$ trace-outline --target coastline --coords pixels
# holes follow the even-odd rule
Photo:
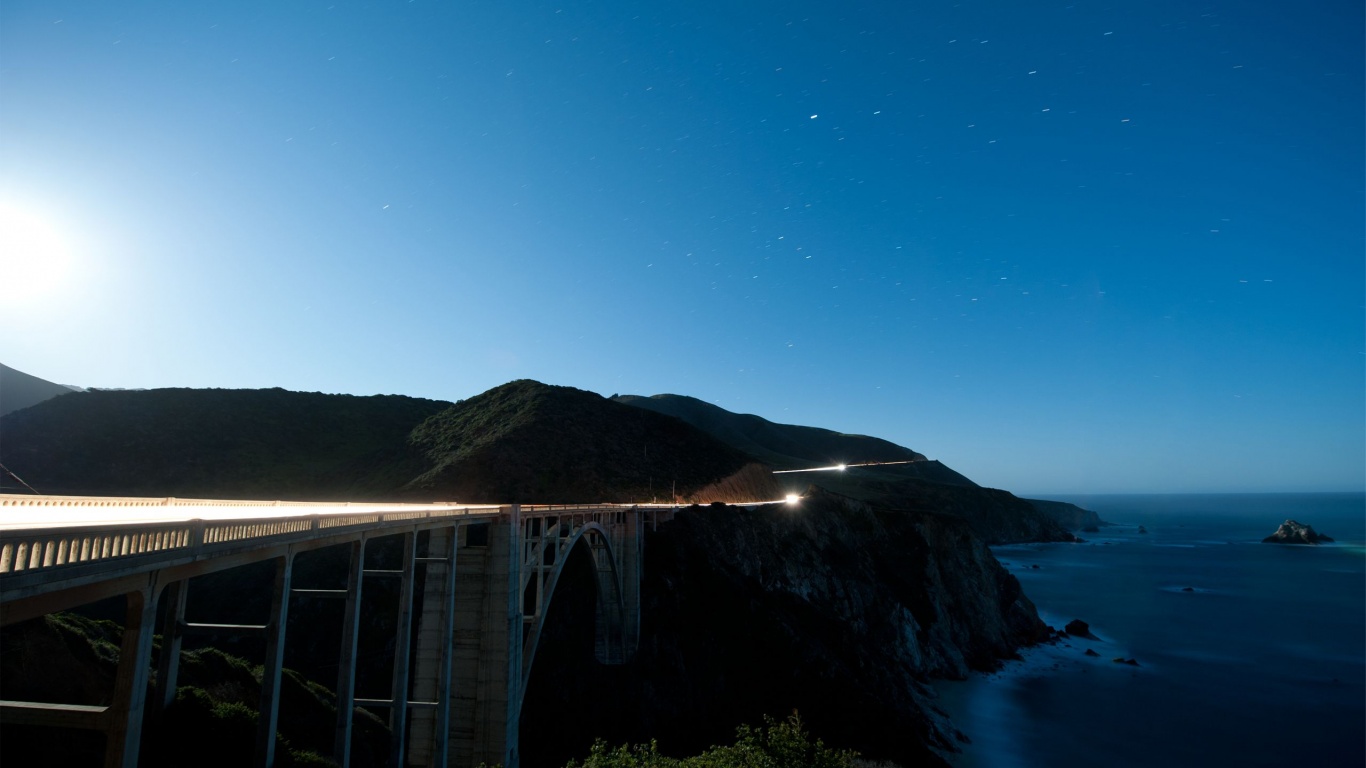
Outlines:
[[[1087,621],[1098,640],[1070,637],[1020,651],[1022,659],[962,681],[935,681],[936,704],[970,740],[943,757],[956,768],[1075,764],[1195,766],[1212,764],[1358,766],[1366,762],[1361,729],[1366,716],[1366,581],[1361,494],[1115,497],[1116,507],[1093,506],[1112,525],[1082,544],[1007,545],[992,548],[999,561],[1018,578],[1044,621],[1059,630],[1072,618]],[[1286,516],[1307,521],[1335,536],[1338,543],[1318,546],[1260,543]],[[1138,667],[1113,662],[1116,657],[1137,659]]]
[[[936,680],[933,687],[938,697],[935,702],[950,718],[956,729],[971,740],[959,743],[960,752],[941,755],[955,768],[993,768],[1031,765],[1021,756],[1026,752],[1016,731],[1028,719],[1020,703],[1025,688],[1035,681],[1046,678],[1058,678],[1075,683],[1107,684],[1111,675],[1137,676],[1151,671],[1141,660],[1138,667],[1116,663],[1113,658],[1134,658],[1125,648],[1092,627],[1096,639],[1070,636],[1022,649],[1019,660],[1006,660],[997,671],[972,673],[967,680]],[[1039,610],[1039,617],[1058,631],[1072,618]],[[1086,656],[1087,649],[1095,651],[1097,656]]]

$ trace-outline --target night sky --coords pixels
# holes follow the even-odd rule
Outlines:
[[[393,393],[456,400],[519,377],[611,394],[681,393],[778,421],[878,435],[938,458],[981,483],[1020,492],[1361,490],[1366,481],[1366,310],[1362,2],[1335,2],[708,2],[4,2],[0,15],[0,362],[52,381],[102,387],[267,387],[360,394]]]

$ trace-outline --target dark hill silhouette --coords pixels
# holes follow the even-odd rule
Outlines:
[[[110,495],[319,500],[392,498],[397,488],[425,469],[421,455],[406,444],[410,430],[449,403],[398,396],[363,397],[293,392],[283,390],[157,389],[136,391],[95,390],[64,395],[0,418],[0,461],[41,493],[72,495]]]
[[[680,497],[738,471],[747,460],[740,452],[675,418],[623,405],[590,392],[519,379],[447,408],[414,430],[411,444],[421,449],[432,467],[405,487],[405,493],[475,502],[486,501],[533,503],[668,501],[675,490]]]
[[[895,509],[944,512],[968,519],[987,543],[1027,541],[1067,541],[1075,538],[1066,531],[1100,522],[1093,514],[1064,503],[1022,500],[1005,491],[983,488],[949,467],[918,452],[880,438],[842,433],[814,427],[778,424],[752,414],[737,414],[689,396],[665,394],[652,396],[618,395],[612,399],[643,409],[673,415],[776,469],[797,469],[844,464],[909,461],[914,463],[867,467],[850,467],[846,470],[773,475],[770,497],[802,492],[812,486]],[[759,486],[749,472],[730,482],[743,493]],[[717,498],[733,502],[740,498],[722,493]]]
[[[73,392],[72,388],[44,380],[0,363],[0,416],[25,408],[48,399]]]
[[[650,501],[749,501],[774,498],[815,485],[851,497],[905,509],[945,511],[970,520],[986,541],[1065,540],[1071,537],[1035,507],[1004,492],[979,488],[953,470],[885,440],[808,427],[773,424],[755,416],[740,416],[690,398],[674,396],[616,402],[590,392],[521,379],[457,403],[392,396],[363,397],[268,390],[98,390],[62,395],[0,418],[0,462],[39,492],[55,494],[337,500],[443,500],[473,503],[580,503]],[[801,467],[855,460],[884,461],[915,460],[910,464],[774,476],[769,465]],[[682,419],[638,405],[642,401],[681,413]],[[22,493],[16,483],[0,481],[0,489]]]
[[[54,399],[4,417],[1,422],[0,461],[41,493],[73,495],[114,495],[339,500],[437,500],[563,503],[668,499],[675,488],[681,496],[736,472],[746,463],[744,455],[677,419],[611,402],[597,394],[525,380],[509,383],[457,404],[390,395],[365,397],[267,390],[198,390],[88,391]]]
[[[853,463],[889,461],[912,461],[917,463],[901,466],[901,475],[950,484],[974,486],[972,481],[937,461],[928,460],[924,454],[876,437],[841,433],[822,428],[774,423],[755,415],[734,413],[692,397],[670,394],[649,396],[619,395],[612,399],[637,407],[677,417],[776,469],[795,469]]]

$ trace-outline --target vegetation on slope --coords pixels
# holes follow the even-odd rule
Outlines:
[[[142,391],[92,391],[69,394],[5,416],[1,421],[0,461],[42,493],[283,499],[367,499],[392,495],[395,489],[422,470],[421,459],[405,445],[411,429],[448,403],[400,396],[361,397],[280,390],[160,389]]]
[[[861,435],[851,435],[820,428],[778,424],[751,414],[737,414],[690,396],[663,394],[649,397],[633,395],[617,395],[612,398],[617,402],[677,417],[767,463],[781,469],[857,461],[923,460],[923,455],[885,440]]]
[[[176,700],[159,718],[149,707],[143,734],[144,754],[141,764],[153,768],[190,765],[229,768],[252,764],[260,695],[261,667],[211,648],[182,652]],[[0,699],[108,706],[120,654],[121,626],[71,613],[58,613],[10,626],[0,636]],[[331,752],[336,709],[333,693],[288,669],[282,674],[277,766],[331,765],[322,756]],[[0,726],[0,765],[98,765],[104,750],[104,738],[99,733],[40,727]],[[362,709],[356,709],[353,765],[383,766],[388,752],[388,729],[377,717]],[[156,670],[152,670],[148,698],[151,702]],[[161,637],[154,638],[154,656],[160,652]]]
[[[583,763],[571,761],[566,768],[853,768],[858,754],[851,751],[830,749],[819,738],[813,741],[796,712],[780,723],[767,715],[764,719],[765,725],[756,729],[744,724],[737,729],[735,744],[727,746],[714,746],[697,756],[680,759],[660,754],[657,742],[610,748],[605,741],[597,740]]]
[[[744,454],[675,418],[615,403],[591,392],[521,380],[497,387],[436,414],[412,432],[412,444],[422,452],[432,468],[407,485],[405,491],[429,498],[530,503],[557,503],[658,500],[669,501],[736,472],[746,463]]]

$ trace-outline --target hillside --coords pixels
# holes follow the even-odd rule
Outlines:
[[[940,512],[966,518],[985,541],[991,544],[1027,541],[1068,541],[1074,538],[1069,532],[1092,522],[1080,509],[1067,504],[1023,501],[1004,491],[981,488],[960,473],[916,451],[879,438],[841,433],[814,427],[778,424],[751,414],[737,414],[691,397],[666,394],[647,397],[623,394],[612,399],[640,408],[675,416],[775,469],[796,469],[857,463],[909,461],[914,463],[773,475],[765,471],[770,483],[759,483],[758,473],[747,472],[723,485],[707,489],[715,498],[726,501],[741,501],[744,492],[759,489],[775,497],[815,487],[896,509]],[[727,493],[733,485],[739,493]]]
[[[404,493],[430,498],[529,503],[620,502],[681,497],[738,471],[747,460],[740,452],[676,419],[623,405],[586,391],[521,379],[495,388],[434,415],[412,432],[411,444],[422,452],[430,468],[403,487]]]
[[[779,424],[751,414],[737,414],[692,397],[669,394],[649,396],[619,395],[612,398],[619,402],[679,418],[775,469],[795,469],[842,464],[890,461],[913,461],[917,464],[906,465],[908,474],[927,480],[962,485],[975,485],[964,476],[914,450],[875,437],[842,433],[815,427]]]
[[[57,396],[73,392],[73,388],[43,380],[0,363],[0,416],[22,409]]]
[[[768,422],[755,416],[734,414],[691,398],[664,396],[647,401],[683,414],[684,419],[638,406],[642,399],[614,401],[589,392],[522,379],[456,403],[395,396],[362,397],[268,390],[161,390],[76,392],[0,417],[0,461],[41,493],[322,500],[458,500],[473,503],[580,503],[654,500],[749,501],[803,492],[812,486],[897,508],[947,512],[969,519],[986,542],[1069,539],[1057,521],[1075,529],[1083,511],[1066,505],[1022,502],[1003,492],[979,488],[958,473],[911,450],[876,438]],[[911,464],[775,475],[764,458],[783,466],[823,464],[839,460],[917,460]],[[0,481],[0,490],[20,491],[12,482]]]
[[[670,499],[675,487],[680,497],[736,472],[746,463],[744,455],[676,419],[612,402],[594,393],[518,380],[457,404],[397,396],[362,397],[268,390],[202,390],[88,391],[47,401],[0,419],[0,461],[41,493],[75,495],[122,495],[331,500],[392,499],[562,503]]]
[[[62,396],[0,418],[0,461],[40,492],[52,494],[211,497],[274,499],[359,500],[392,497],[398,487],[425,469],[421,455],[406,444],[413,427],[449,404],[400,396],[361,397],[271,390],[156,389],[140,391],[86,391]]]

